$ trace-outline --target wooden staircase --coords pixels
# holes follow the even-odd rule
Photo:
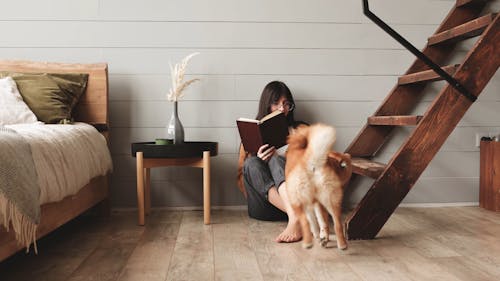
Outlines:
[[[375,179],[374,183],[359,204],[348,217],[346,223],[347,235],[349,239],[373,239],[410,190],[414,184],[477,97],[485,87],[500,65],[500,25],[498,13],[479,16],[488,1],[484,0],[457,0],[455,5],[434,34],[428,40],[428,44],[421,52],[440,66],[453,54],[453,50],[458,41],[476,36],[480,36],[461,64],[441,67],[465,88],[472,97],[466,97],[448,82],[436,97],[423,116],[413,116],[409,115],[421,99],[426,84],[442,78],[419,59],[415,61],[382,103],[373,116],[369,117],[367,123],[345,151],[353,156],[354,173]],[[370,160],[389,138],[391,131],[397,126],[415,126],[411,134],[387,164],[378,163]]]

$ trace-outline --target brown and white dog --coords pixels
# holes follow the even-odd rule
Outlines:
[[[289,136],[287,156],[285,171],[287,187],[287,191],[292,208],[300,220],[303,236],[303,248],[313,247],[311,231],[315,238],[319,238],[324,248],[329,240],[329,226],[328,213],[333,217],[338,249],[347,250],[347,245],[341,220],[341,208],[343,196],[343,189],[352,175],[351,155],[332,151],[333,145],[336,140],[336,132],[333,127],[322,124],[316,124],[309,126],[300,126],[295,133]]]

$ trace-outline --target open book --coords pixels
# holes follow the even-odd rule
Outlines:
[[[285,145],[286,145],[288,133],[288,125],[286,117],[281,111],[275,111],[265,116],[260,120],[241,118],[237,119],[237,125],[243,146],[247,152],[256,153],[262,144],[268,144],[275,147],[277,149]]]

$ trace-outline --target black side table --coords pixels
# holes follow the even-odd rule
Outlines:
[[[132,156],[136,157],[137,179],[138,217],[138,225],[144,225],[145,221],[145,214],[149,215],[151,207],[150,192],[150,169],[155,167],[172,166],[180,166],[197,167],[203,169],[203,194],[204,224],[210,224],[210,156],[216,156],[218,152],[218,142],[187,142],[177,145],[157,145],[153,142],[140,142],[131,144]]]

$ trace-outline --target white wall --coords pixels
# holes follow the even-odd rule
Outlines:
[[[0,24],[3,34],[0,46],[0,58],[5,59],[25,59],[66,62],[108,62],[110,78],[111,149],[115,167],[112,182],[113,205],[117,207],[136,206],[134,159],[130,154],[130,142],[149,141],[162,136],[164,127],[170,115],[171,105],[165,98],[170,84],[168,63],[177,61],[194,50],[202,53],[193,59],[188,69],[189,76],[203,79],[188,90],[179,107],[180,117],[185,127],[187,140],[219,141],[219,156],[212,158],[212,205],[245,205],[244,200],[235,185],[237,154],[239,138],[235,125],[236,117],[254,117],[261,90],[268,81],[279,79],[289,84],[297,101],[297,117],[311,123],[319,121],[335,125],[338,129],[339,140],[336,146],[337,150],[344,150],[414,58],[405,50],[362,15],[361,1],[321,0],[302,1],[298,0],[214,0],[210,1],[194,0],[175,1],[155,0],[18,0],[1,2]],[[475,132],[500,132],[500,80],[497,73],[479,99],[472,107],[405,200],[410,203],[477,202],[478,198],[479,154],[474,142]],[[421,48],[454,4],[453,0],[371,0],[371,9],[417,46]],[[159,206],[202,206],[201,171],[193,168],[159,168],[152,171],[153,204]],[[385,147],[380,159],[387,160],[398,147],[403,134],[396,134],[396,139]],[[350,203],[358,200],[372,181],[364,179],[349,196]],[[421,114],[432,99],[431,92],[420,109]],[[498,0],[491,5],[498,11]],[[462,49],[473,43],[467,41]]]

